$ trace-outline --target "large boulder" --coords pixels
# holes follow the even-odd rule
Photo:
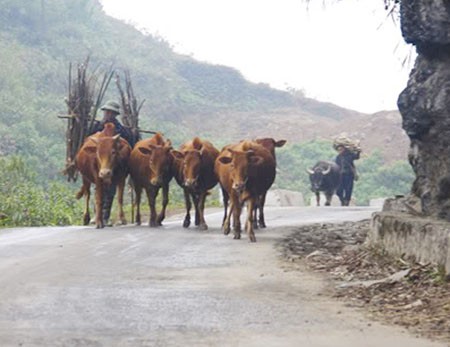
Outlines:
[[[426,49],[432,46],[441,46],[450,45],[450,2],[446,0],[434,0],[430,1],[418,0],[401,0],[401,27],[403,36],[406,42],[413,44],[420,50],[423,48]]]
[[[411,141],[409,159],[416,175],[411,193],[420,198],[423,211],[425,215],[442,217],[450,220],[450,67],[450,2],[443,0],[426,1],[412,0],[402,0],[401,5],[401,14],[402,32],[406,41],[413,44],[417,47],[418,55],[407,86],[398,99],[398,106],[403,119],[403,127]]]

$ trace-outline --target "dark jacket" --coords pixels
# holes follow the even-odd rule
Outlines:
[[[115,118],[113,120],[108,122],[115,124],[116,132],[118,134],[128,142],[132,148],[134,147],[135,143],[136,142],[132,133],[131,130],[125,127]],[[103,121],[100,121],[96,122],[90,135],[95,134],[95,133],[103,130],[105,122]]]
[[[354,176],[355,171],[354,160],[360,159],[359,158],[361,153],[357,152],[352,152],[348,150],[346,150],[341,154],[337,155],[337,156],[335,160],[336,164],[340,166],[341,174],[353,174]]]

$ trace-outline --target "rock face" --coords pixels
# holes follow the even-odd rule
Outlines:
[[[424,215],[436,216],[450,220],[450,2],[446,0],[425,1],[421,0],[401,0],[401,27],[405,41],[416,46],[418,54],[414,68],[411,72],[407,87],[400,95],[398,99],[398,106],[403,118],[403,127],[410,139],[411,143],[408,157],[416,176],[411,193],[420,198]]]

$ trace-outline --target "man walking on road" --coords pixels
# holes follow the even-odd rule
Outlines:
[[[354,181],[358,179],[356,172],[356,169],[353,161],[359,159],[360,155],[360,150],[355,151],[351,151],[343,145],[339,145],[336,147],[338,154],[335,160],[336,164],[340,167],[341,177],[341,181],[339,186],[336,192],[341,202],[341,206],[349,206],[350,201],[352,196],[353,188]]]

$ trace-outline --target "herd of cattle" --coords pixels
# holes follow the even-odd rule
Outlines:
[[[104,130],[87,138],[76,156],[77,167],[82,176],[83,184],[77,195],[78,199],[85,195],[84,223],[88,224],[90,220],[89,206],[90,186],[95,184],[95,223],[97,228],[103,228],[102,203],[105,187],[112,184],[117,186],[117,197],[119,213],[119,219],[122,224],[126,223],[123,208],[123,199],[126,176],[131,176],[136,196],[136,224],[141,224],[141,214],[140,207],[142,192],[146,193],[150,209],[150,218],[149,225],[153,227],[160,226],[165,217],[166,210],[169,200],[169,182],[174,178],[184,191],[186,211],[183,226],[187,228],[190,224],[190,211],[193,203],[195,211],[195,225],[206,231],[207,227],[204,216],[205,201],[209,191],[219,182],[222,192],[224,206],[223,231],[229,235],[232,221],[235,240],[241,237],[240,217],[244,202],[248,205],[245,228],[251,242],[256,241],[254,227],[265,227],[264,214],[264,205],[267,192],[274,182],[276,173],[276,163],[275,148],[284,146],[285,140],[276,141],[271,138],[244,141],[226,146],[220,151],[209,142],[197,137],[183,144],[178,151],[173,148],[171,142],[159,133],[150,138],[139,141],[133,148],[115,132],[114,124],[106,123]],[[159,215],[156,210],[156,197],[162,188],[162,207]],[[315,175],[310,174],[312,185],[318,191],[324,189],[313,182],[313,177],[318,175],[319,169],[313,168]],[[319,175],[320,181],[327,175],[325,167],[323,175]]]

